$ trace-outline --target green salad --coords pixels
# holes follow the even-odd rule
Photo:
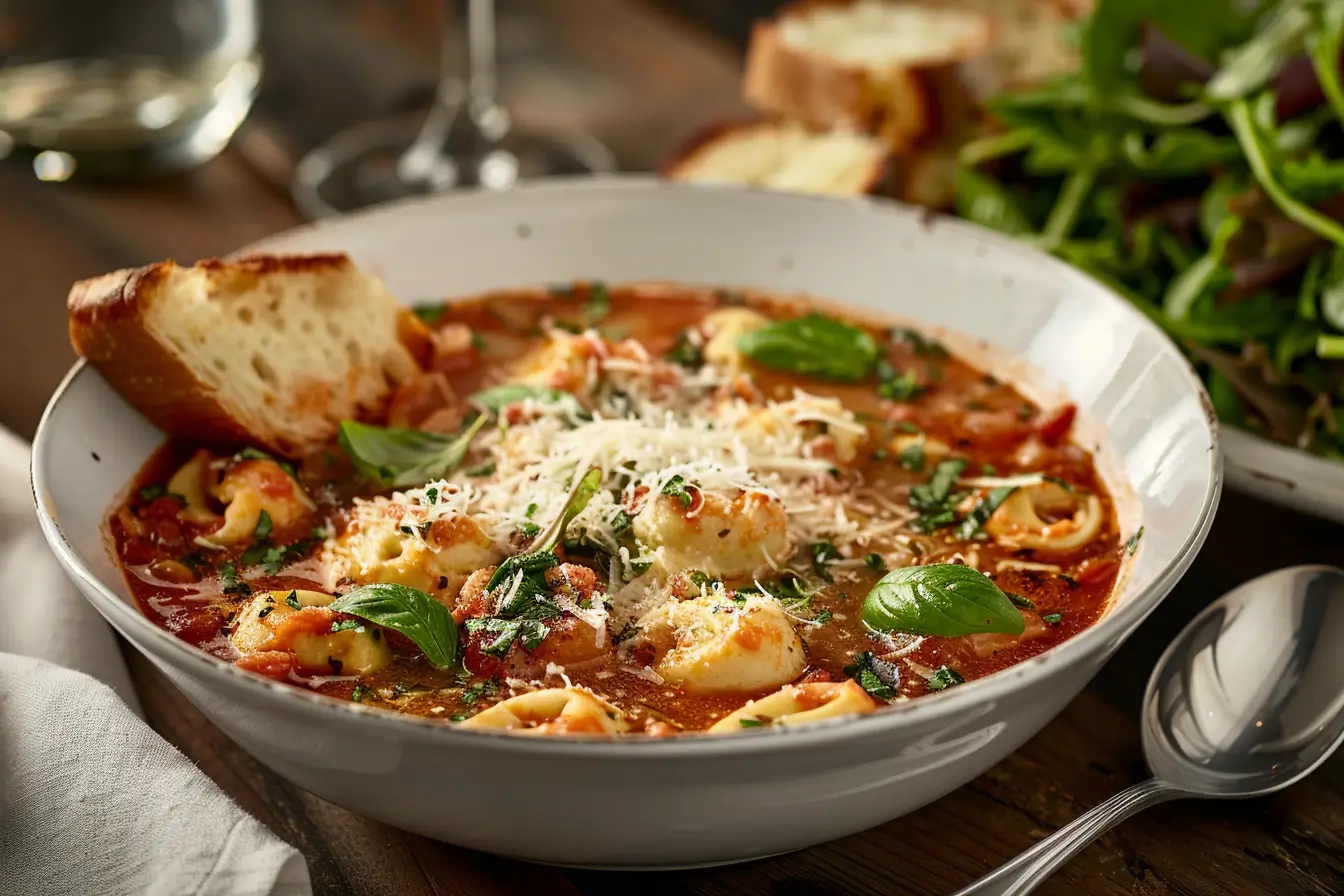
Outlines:
[[[1344,0],[1101,0],[1079,32],[1080,70],[1042,86],[997,97],[989,105],[1000,130],[962,147],[957,184],[957,213],[982,225],[1026,239],[1083,269],[1127,298],[1181,345],[1204,378],[1220,419],[1283,443],[1344,460],[1344,77]]]

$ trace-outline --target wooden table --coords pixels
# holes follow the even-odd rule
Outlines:
[[[1260,572],[1297,562],[1344,562],[1340,528],[1228,494],[1204,551],[1185,579],[1081,697],[1035,739],[987,774],[919,813],[845,840],[775,859],[722,869],[642,875],[557,870],[486,857],[419,838],[350,814],[281,780],[234,746],[132,651],[128,659],[151,723],[245,807],[306,855],[318,894],[437,894],[574,893],[947,894],[1145,774],[1135,721],[1145,679],[1164,645],[1201,607],[1223,591]],[[0,164],[0,309],[1,423],[30,436],[46,398],[70,363],[62,299],[71,280],[168,256],[183,260],[212,256],[299,222],[280,188],[292,152],[337,128],[390,108],[426,86],[435,47],[425,40],[434,3],[407,0],[399,18],[385,4],[291,0],[268,6],[268,77],[255,117],[225,155],[186,177],[145,185],[42,184],[18,163]],[[610,144],[628,169],[653,169],[698,125],[743,111],[735,95],[740,62],[733,47],[658,8],[623,0],[510,0],[502,41],[505,95],[521,120],[559,120],[589,128]],[[1338,757],[1310,780],[1274,797],[1246,803],[1172,803],[1150,810],[1102,839],[1041,888],[1046,894],[1336,894],[1344,892],[1344,757]]]

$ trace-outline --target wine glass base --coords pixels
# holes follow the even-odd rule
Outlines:
[[[507,189],[519,181],[549,176],[612,172],[618,168],[613,155],[599,140],[585,133],[560,130],[534,130],[515,125],[500,141],[483,147],[470,128],[450,128],[438,152],[428,156],[407,153],[426,128],[423,114],[368,122],[341,132],[303,157],[296,169],[292,195],[300,211],[310,219],[332,216],[382,202],[463,187]]]

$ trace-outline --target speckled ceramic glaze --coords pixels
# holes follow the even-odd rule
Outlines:
[[[236,669],[168,635],[136,610],[104,545],[100,527],[106,509],[162,438],[90,368],[77,366],[54,396],[35,440],[33,484],[43,528],[58,557],[92,604],[212,720],[261,762],[325,799],[394,825],[467,847],[550,863],[622,867],[662,867],[735,861],[800,848],[855,832],[919,808],[976,776],[1036,733],[1074,696],[1186,571],[1212,520],[1221,482],[1217,437],[1199,384],[1172,344],[1127,304],[1078,272],[1008,239],[892,204],[823,199],[621,178],[544,183],[501,194],[463,194],[401,204],[282,235],[250,249],[270,252],[347,251],[408,302],[495,288],[585,278],[677,281],[807,293],[884,315],[916,318],[962,335],[948,337],[953,349],[1042,399],[1063,387],[1085,412],[1080,432],[1114,491],[1124,532],[1146,530],[1106,618],[1071,641],[986,679],[863,717],[815,726],[673,740],[585,742],[475,732],[309,694]]]

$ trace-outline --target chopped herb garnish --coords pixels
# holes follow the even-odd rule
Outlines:
[[[870,459],[876,462],[886,461],[890,457],[888,450],[884,448],[878,448],[870,453]]]
[[[945,460],[939,463],[927,483],[912,487],[910,494],[910,506],[926,513],[951,509],[946,506],[954,483],[967,466],[967,461],[958,458]]]
[[[1042,621],[1052,625],[1059,625],[1062,621],[1062,614],[1058,612],[1052,612],[1041,616]]]
[[[745,717],[738,720],[741,728],[754,728],[765,727],[766,723],[757,718]]]
[[[822,580],[829,583],[834,581],[833,576],[826,567],[827,563],[841,559],[841,554],[835,546],[828,542],[819,542],[811,546],[811,560],[812,568]]]
[[[882,377],[878,387],[878,394],[883,398],[894,401],[909,401],[925,390],[918,384],[916,376],[912,370],[908,370],[896,375],[893,370],[890,377]]]
[[[298,599],[296,590],[292,590],[285,598],[285,604],[295,610],[301,609],[301,605]]]
[[[540,532],[541,528],[538,524],[531,522],[519,523],[517,529],[524,538],[531,538]]]
[[[875,571],[885,573],[888,568],[884,557],[880,554],[876,552],[871,552],[865,556],[864,561],[867,566]]]
[[[1072,577],[1062,573],[1058,575],[1068,586],[1071,590],[1080,587],[1082,584]]]
[[[691,584],[698,588],[703,589],[713,588],[721,584],[719,580],[711,577],[702,571],[698,570],[693,570],[688,575],[688,579]]]
[[[431,506],[436,505],[439,494],[439,489],[436,487],[429,487],[425,493],[425,501],[426,505]]]
[[[1033,610],[1037,607],[1034,602],[1026,598],[1016,594],[1010,593],[1006,593],[1009,600],[1016,606],[1020,608]]]
[[[910,421],[901,421],[895,424],[897,431],[908,434],[918,434],[922,432],[921,428],[917,425]]]
[[[1139,542],[1142,537],[1145,529],[1141,526],[1127,541],[1125,545],[1125,551],[1127,556],[1133,556],[1137,549]]]
[[[258,613],[257,619],[262,619],[269,615],[272,612],[273,608],[269,606],[264,606]]]
[[[234,564],[226,562],[219,568],[219,573],[225,594],[246,595],[251,593],[251,588],[247,583],[239,579]]]
[[[138,493],[140,498],[143,502],[148,503],[158,499],[166,497],[174,499],[184,505],[187,503],[185,497],[176,493],[168,491],[165,485],[160,483],[157,483],[141,488]]]
[[[927,680],[926,685],[929,690],[942,690],[965,683],[964,677],[954,669],[944,664]]]
[[[894,664],[878,658],[871,652],[865,651],[855,656],[854,663],[843,668],[844,674],[854,679],[872,696],[885,701],[894,699],[899,688],[899,668]]]
[[[1017,490],[1017,486],[1002,486],[990,490],[970,511],[962,521],[957,531],[957,537],[963,540],[970,540],[980,533],[983,526],[1005,501],[1010,496]]]
[[[348,619],[333,622],[330,627],[330,632],[335,633],[348,630],[354,630],[358,632],[364,631],[364,624],[361,620],[355,619]]]
[[[456,713],[449,716],[449,720],[455,722],[461,722],[471,718],[470,714],[462,713]]]
[[[997,470],[995,466],[988,463],[982,464],[982,475],[989,477],[997,476]]]
[[[539,506],[535,503],[530,503],[527,508],[525,512],[525,518],[531,519],[537,510]]]
[[[679,475],[674,475],[662,486],[661,493],[680,500],[685,508],[690,508],[694,499],[692,492],[695,487],[687,484],[683,477]]]
[[[1071,493],[1078,493],[1078,487],[1064,480],[1057,477],[1045,476],[1042,481],[1052,483]]]
[[[584,327],[592,327],[607,316],[611,309],[611,304],[609,292],[603,283],[594,281],[589,287],[589,296],[581,312]]]
[[[630,530],[632,526],[632,519],[626,510],[620,510],[612,519],[611,523],[613,534],[619,536]]]
[[[923,443],[917,442],[903,448],[898,456],[898,463],[905,469],[912,472],[922,472],[925,460],[925,451]]]
[[[932,340],[915,330],[901,327],[890,329],[888,336],[893,343],[904,343],[910,345],[918,356],[934,359],[941,359],[949,357],[947,349],[938,341]]]
[[[350,699],[355,702],[361,702],[373,695],[374,692],[370,689],[365,687],[362,683],[357,683],[351,692]]]
[[[417,305],[412,308],[413,312],[424,322],[430,324],[436,323],[444,314],[446,310],[446,306],[442,304],[435,305]]]
[[[833,613],[828,609],[822,609],[812,621],[814,624],[819,626],[828,624],[833,618]]]
[[[633,622],[627,622],[625,626],[618,632],[617,632],[610,637],[614,644],[619,644],[637,635],[639,631],[638,626]]]
[[[702,347],[695,342],[691,336],[689,329],[679,332],[671,349],[667,352],[666,357],[669,361],[687,368],[700,368],[704,363]]]
[[[1031,419],[1035,412],[1033,407],[1029,404],[1024,404],[1020,406],[1017,415],[1019,420],[1024,422]]]

